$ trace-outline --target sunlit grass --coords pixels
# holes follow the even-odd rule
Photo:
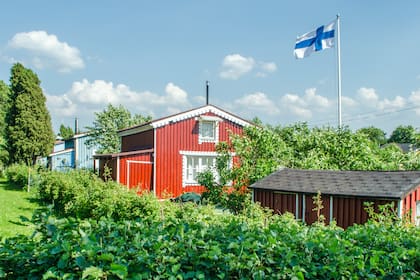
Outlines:
[[[6,179],[0,177],[0,240],[6,237],[10,237],[19,234],[23,234],[28,235],[32,233],[34,226],[27,222],[23,222],[20,217],[23,216],[29,219],[32,217],[34,211],[38,206],[37,202],[34,199],[34,193],[29,193],[26,191],[9,184]]]

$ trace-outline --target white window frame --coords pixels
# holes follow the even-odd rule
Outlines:
[[[212,158],[213,163],[210,169],[213,173],[217,181],[218,179],[218,174],[216,168],[216,164],[217,152],[210,152],[188,151],[179,151],[182,156],[182,187],[193,186],[197,186],[201,185],[194,179],[190,179],[191,175],[187,173],[189,173],[188,163],[188,159],[194,158],[198,160],[198,169],[196,172],[196,174],[203,172],[209,169],[209,167],[203,165],[202,158]],[[233,161],[233,157],[228,164],[231,169]]]
[[[219,122],[222,121],[219,117],[211,116],[201,116],[198,118],[199,122],[199,144],[206,143],[218,143],[219,139]],[[213,126],[212,130],[213,130],[213,137],[203,136],[204,130],[204,124],[209,125],[207,124],[212,124]]]

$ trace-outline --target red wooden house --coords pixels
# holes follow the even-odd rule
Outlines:
[[[99,171],[102,175],[105,165],[111,168],[111,178],[131,188],[138,188],[151,191],[158,197],[175,197],[187,192],[201,192],[205,189],[197,183],[197,174],[215,165],[216,156],[215,147],[218,142],[229,141],[229,133],[242,134],[244,126],[252,125],[251,123],[212,105],[207,105],[192,110],[155,120],[119,131],[121,139],[121,152],[116,154],[96,155],[99,160]]]

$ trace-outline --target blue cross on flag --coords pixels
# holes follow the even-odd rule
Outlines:
[[[294,56],[299,59],[309,56],[312,52],[334,47],[334,39],[335,35],[336,19],[328,24],[322,26],[318,28],[314,31],[309,32],[297,38],[294,51]]]

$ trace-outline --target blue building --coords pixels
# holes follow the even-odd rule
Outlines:
[[[82,133],[80,134],[76,134],[70,139],[62,141],[58,141],[55,143],[53,152],[48,156],[48,164],[51,170],[65,170],[70,168],[77,169],[94,169],[94,159],[93,157],[96,152],[97,148],[96,146],[87,146],[86,141],[91,137],[86,133]]]

